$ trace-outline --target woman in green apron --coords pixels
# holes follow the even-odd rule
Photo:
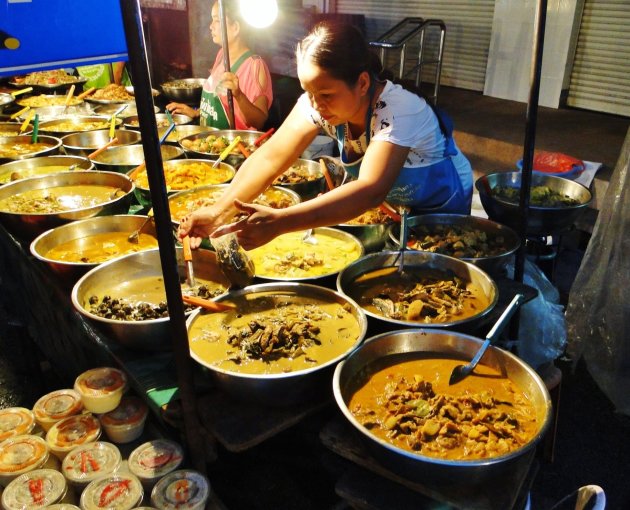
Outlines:
[[[469,214],[472,195],[472,170],[469,162],[457,147],[452,137],[452,126],[446,116],[438,115],[425,100],[391,82],[378,80],[382,64],[357,29],[350,25],[322,22],[299,44],[297,52],[298,77],[305,92],[278,131],[246,160],[221,198],[211,206],[198,209],[180,223],[179,235],[191,234],[192,246],[198,246],[202,238],[236,232],[243,247],[249,249],[262,245],[281,233],[344,223],[387,201],[391,205],[409,207],[413,213],[438,212]],[[278,210],[252,204],[253,200],[298,158],[321,131],[338,141],[342,162],[353,179],[320,196],[292,207]],[[238,212],[248,213],[246,218],[234,223],[230,223]]]
[[[199,124],[220,129],[229,129],[228,115],[227,90],[232,90],[234,102],[235,129],[244,130],[260,130],[265,125],[272,100],[272,86],[270,72],[263,59],[252,52],[246,43],[243,32],[244,24],[240,20],[235,6],[228,0],[225,4],[229,54],[231,65],[229,72],[224,69],[223,60],[223,49],[219,50],[210,76],[204,84],[200,104],[198,110],[186,104],[172,102],[165,106],[171,113],[182,114],[199,119]],[[217,2],[212,9],[212,22],[210,26],[213,42],[222,45],[220,21]]]

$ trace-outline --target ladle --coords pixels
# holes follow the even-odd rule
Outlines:
[[[129,174],[129,179],[135,180],[139,174],[146,166],[146,161],[143,161],[142,163],[132,170]],[[164,132],[162,136],[159,140],[158,145],[160,147],[162,146],[166,139],[175,128],[175,124],[170,124],[166,131]]]
[[[399,256],[398,273],[402,275],[404,268],[404,253],[407,249],[408,227],[407,223],[408,221],[408,216],[409,212],[407,208],[403,208],[402,212],[400,230],[401,228],[399,241],[400,243],[399,252]]]
[[[212,168],[216,168],[231,152],[236,146],[240,143],[241,139],[240,135],[235,137],[233,141],[222,151],[216,161],[213,163]]]
[[[517,293],[487,335],[482,345],[473,358],[467,365],[457,365],[453,370],[450,376],[449,385],[458,383],[472,373],[474,369],[481,359],[489,346],[503,330],[508,323],[510,319],[524,300],[524,296]]]
[[[129,243],[138,244],[139,240],[139,236],[141,232],[146,225],[153,217],[153,210],[151,209],[148,213],[146,218],[140,226],[140,227],[135,230],[129,234],[127,239]]]

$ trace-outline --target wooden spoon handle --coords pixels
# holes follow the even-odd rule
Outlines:
[[[236,305],[229,303],[220,302],[216,302],[193,296],[182,295],[182,300],[186,303],[194,306],[198,306],[213,312],[219,312],[224,311],[236,309]]]
[[[139,174],[146,166],[146,162],[144,160],[142,163],[132,170],[129,174],[130,179],[135,180]]]
[[[334,184],[325,162],[323,158],[319,160],[320,165],[320,169],[325,178],[327,185],[329,191],[333,189],[334,188]]]
[[[96,88],[94,87],[92,87],[90,88],[78,95],[77,94],[77,99],[81,99],[82,100],[87,96],[96,90]]]
[[[89,160],[95,157],[111,146],[117,143],[118,143],[118,141],[117,137],[115,137],[112,139],[107,143],[95,151],[91,153],[87,156]]]

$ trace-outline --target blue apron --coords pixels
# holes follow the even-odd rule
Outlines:
[[[443,160],[428,166],[418,167],[403,167],[400,172],[386,199],[389,204],[410,207],[413,215],[436,213],[465,214],[470,214],[470,202],[466,197],[457,171],[451,159],[457,152],[452,135],[452,122],[449,116],[427,102],[436,115],[441,130],[445,138],[445,147]],[[356,179],[359,174],[360,166],[363,156],[353,163],[347,163],[344,147],[345,137],[344,125],[336,126],[336,130],[341,162],[347,173]],[[373,92],[370,92],[370,104],[366,116],[366,141],[369,146],[371,126]]]

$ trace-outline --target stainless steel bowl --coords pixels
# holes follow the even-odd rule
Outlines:
[[[315,197],[326,190],[326,182],[321,170],[318,162],[312,160],[298,159],[291,165],[304,170],[309,176],[309,180],[303,180],[293,183],[281,183],[277,182],[275,185],[295,191],[301,198],[303,202]]]
[[[165,143],[179,146],[179,141],[184,138],[199,133],[212,131],[216,131],[218,129],[207,126],[202,126],[194,124],[185,124],[183,125],[178,125],[168,136],[165,141]],[[169,127],[158,127],[158,135],[160,139]]]
[[[115,147],[110,147],[92,159],[98,169],[126,173],[133,169],[142,163],[145,159],[142,145],[137,144]],[[163,161],[180,158],[184,158],[184,151],[180,148],[168,145],[161,145],[161,153]]]
[[[132,116],[126,116],[124,119],[124,126],[129,129],[139,130],[139,118],[137,114]],[[168,128],[170,124],[170,120],[166,114],[162,113],[157,113],[155,117],[158,127]],[[189,124],[193,119],[188,116],[180,114],[171,115],[176,126]]]
[[[335,227],[354,235],[363,245],[366,253],[378,252],[384,248],[389,236],[389,230],[393,223],[391,220],[386,223],[366,224],[340,224]]]
[[[109,142],[109,129],[102,129],[93,131],[79,132],[65,135],[61,138],[64,150],[68,154],[72,154],[82,156],[88,156],[88,155]],[[123,146],[141,143],[141,137],[140,132],[132,130],[116,129],[115,136],[118,140],[117,146]]]
[[[0,122],[0,137],[11,136],[16,136],[22,134],[27,135],[31,134],[32,130],[31,125],[22,133],[20,133],[20,128],[21,130],[22,123],[15,122],[11,122],[7,121],[8,122]]]
[[[220,193],[224,192],[228,185],[229,184],[218,184],[216,185],[202,186],[191,190],[178,192],[170,196],[169,199],[172,220],[175,225],[179,225],[179,218],[177,215],[177,211],[179,208],[175,204],[186,202],[189,198],[197,200],[200,198],[209,198],[215,196],[219,196]],[[287,198],[291,203],[293,205],[300,203],[300,196],[293,191],[275,186],[271,186],[269,189],[279,192]]]
[[[483,232],[490,238],[494,239],[501,238],[505,248],[503,252],[495,256],[479,257],[462,257],[460,259],[474,264],[490,274],[496,276],[501,275],[511,257],[520,247],[520,238],[514,230],[506,226],[487,219],[468,215],[446,214],[429,214],[408,218],[409,234],[410,239],[414,234],[414,230],[418,227],[425,227],[430,232],[436,227],[457,227],[470,230],[474,229]],[[400,230],[400,224],[391,224],[389,238],[396,250],[399,246]]]
[[[41,108],[53,106],[65,106],[66,97],[63,95],[50,94],[42,93],[43,94],[34,95],[20,96],[15,102],[22,107],[29,106],[32,108]],[[77,95],[70,99],[69,107],[83,104],[83,100],[78,98]]]
[[[198,105],[200,101],[203,87],[206,79],[202,78],[186,78],[166,82],[160,86],[162,91],[167,98],[173,101],[189,104],[193,104]]]
[[[58,153],[62,144],[61,139],[52,136],[42,135],[38,135],[38,143],[46,144],[47,148],[36,151],[9,157],[0,155],[0,164],[16,160],[21,160],[35,157],[56,155]],[[16,135],[18,136],[0,137],[0,147],[4,145],[12,145],[17,143],[22,144],[26,144],[31,143],[31,135]]]
[[[72,290],[71,297],[73,305],[84,317],[107,333],[114,340],[127,348],[152,351],[170,350],[172,343],[172,334],[169,317],[142,321],[120,321],[101,317],[89,311],[89,298],[93,295],[102,296],[106,294],[116,297],[125,297],[125,293],[136,291],[144,285],[147,278],[162,277],[161,263],[158,248],[133,254],[101,264],[89,271],[77,281]],[[200,249],[192,251],[195,274],[198,278],[219,283],[227,288],[229,283],[217,265],[214,252]],[[178,268],[182,282],[185,278],[185,265],[182,248],[177,248]]]
[[[121,104],[101,104],[93,105],[93,110],[97,115],[101,115],[110,116],[117,112],[121,106]],[[124,120],[128,117],[132,116],[136,116],[138,114],[136,104],[134,103],[128,103],[128,105],[118,116]],[[158,113],[160,110],[158,106],[154,106],[155,113]]]
[[[0,222],[15,235],[21,238],[30,240],[47,230],[74,221],[103,215],[127,213],[135,187],[130,179],[125,175],[113,172],[77,171],[72,171],[25,179],[0,187],[0,200],[31,190],[42,189],[47,189],[60,186],[95,185],[111,186],[121,190],[121,195],[105,202],[93,206],[56,213],[28,214],[0,211]]]
[[[391,470],[408,479],[420,482],[425,486],[432,487],[434,483],[452,490],[457,486],[467,486],[473,488],[485,482],[494,483],[500,477],[503,481],[515,472],[526,472],[532,457],[526,454],[542,439],[551,422],[551,400],[544,383],[532,368],[512,354],[491,345],[482,359],[482,364],[495,369],[507,376],[530,396],[531,401],[535,407],[539,429],[536,435],[522,447],[506,455],[478,460],[444,460],[406,451],[376,437],[358,422],[348,408],[350,399],[362,384],[376,371],[389,364],[397,364],[424,354],[432,357],[470,360],[483,342],[477,338],[459,333],[429,329],[414,329],[390,332],[369,339],[337,366],[333,378],[333,390],[336,402],[345,418],[361,436],[366,445],[378,460]]]
[[[208,131],[185,137],[179,140],[179,144],[189,157],[194,158],[200,158],[217,159],[220,152],[203,152],[185,148],[186,141],[194,142],[202,138],[206,138],[211,135],[218,137],[225,137],[230,144],[237,136],[241,136],[241,141],[248,149],[253,150],[253,142],[265,133],[256,131],[238,130],[206,130]],[[223,160],[238,169],[245,159],[242,153],[236,148]]]
[[[487,315],[492,311],[498,300],[498,288],[493,279],[485,272],[473,264],[451,257],[435,253],[418,251],[405,251],[403,271],[426,270],[436,270],[456,276],[480,289],[488,302],[486,308],[480,310],[474,315],[464,319],[445,322],[423,323],[415,321],[399,320],[390,318],[365,310],[365,314],[390,328],[407,327],[422,327],[434,329],[454,329],[472,331],[487,320]],[[384,251],[367,255],[351,264],[339,273],[337,280],[337,290],[345,295],[352,296],[352,290],[355,280],[360,276],[373,271],[398,265],[399,251]]]
[[[329,384],[335,364],[363,342],[367,328],[367,321],[362,311],[354,301],[332,290],[319,286],[300,283],[269,283],[250,286],[237,291],[232,291],[215,299],[220,302],[225,300],[231,302],[243,296],[250,297],[262,292],[285,296],[289,299],[293,296],[310,297],[332,302],[340,303],[347,306],[359,324],[360,332],[356,340],[347,351],[340,356],[309,369],[275,374],[245,374],[222,369],[208,363],[191,351],[191,357],[208,369],[220,387],[230,394],[242,400],[270,406],[283,406],[305,401],[310,398],[321,398]],[[189,331],[194,322],[206,311],[198,310],[191,315],[187,323]]]
[[[585,211],[592,199],[592,193],[584,186],[571,180],[559,177],[536,174],[532,174],[531,186],[547,186],[552,190],[579,201],[579,205],[564,207],[542,207],[531,205],[528,212],[528,224],[526,233],[530,235],[549,235],[563,232],[570,228],[580,215]],[[492,194],[493,187],[502,186],[521,188],[521,172],[502,172],[482,176],[475,182],[475,186],[479,193],[482,204],[490,219],[506,225],[518,231],[520,224],[520,208],[518,203],[512,203],[498,199]]]
[[[15,100],[14,96],[10,94],[4,93],[0,93],[0,113],[3,112],[4,108],[9,105],[13,103]]]
[[[169,172],[180,170],[188,165],[199,163],[203,163],[212,166],[215,160],[187,159],[176,159],[168,162],[163,162],[165,177],[167,188],[167,193],[171,195],[181,191],[185,191],[208,185],[207,182],[198,186],[193,186],[185,190],[172,190],[169,186]],[[141,204],[148,207],[152,205],[150,189],[147,186],[139,185],[136,179],[132,178],[136,185],[136,197]],[[218,165],[217,170],[222,170],[229,173],[229,177],[221,182],[215,184],[222,184],[230,182],[237,171],[230,165],[222,162]],[[213,170],[209,169],[207,171],[209,176],[213,174]],[[133,169],[128,174],[131,176]]]
[[[56,119],[40,123],[39,128],[40,132],[60,137],[71,133],[92,131],[106,128],[103,127],[93,127],[95,123],[97,125],[104,125],[109,126],[110,118],[103,116],[95,116],[97,115],[85,116],[76,115],[72,116],[58,117]],[[66,129],[65,122],[77,126],[77,129]],[[117,118],[115,121],[116,126],[121,126],[122,120]]]
[[[58,169],[59,166],[74,167],[73,170],[92,170],[94,166],[91,161],[86,158],[74,156],[55,155],[57,156],[46,156],[15,161],[0,165],[0,185],[6,184],[17,180],[27,178],[66,171]]]
[[[87,103],[81,102],[81,104],[66,107],[64,106],[50,106],[33,108],[19,117],[23,121],[28,116],[33,109],[37,113],[40,123],[53,120],[62,117],[79,115],[80,116],[85,116],[94,115],[94,113]]]
[[[99,263],[83,262],[69,262],[56,260],[47,256],[50,250],[64,243],[89,236],[99,234],[121,232],[129,234],[142,227],[142,232],[156,237],[155,225],[151,222],[145,223],[147,216],[135,215],[113,215],[111,216],[101,216],[77,221],[51,229],[39,235],[30,245],[30,251],[33,256],[47,265],[53,272],[57,274],[65,285],[71,286],[84,274],[91,269],[99,265]]]

